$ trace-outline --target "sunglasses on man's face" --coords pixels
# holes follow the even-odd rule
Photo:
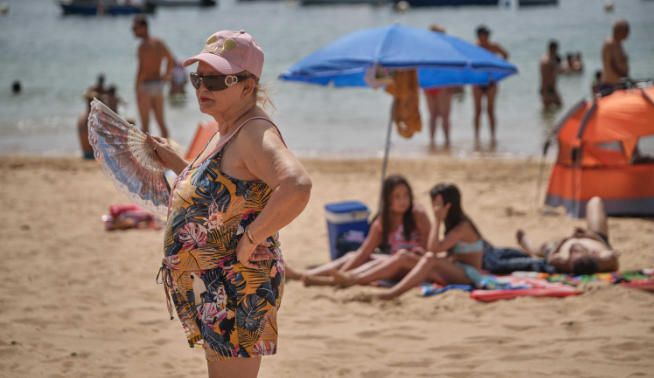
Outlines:
[[[242,75],[202,75],[193,71],[190,75],[190,81],[194,88],[199,89],[202,84],[204,84],[205,88],[210,91],[220,91],[230,87],[238,83],[239,82],[248,78],[248,76]]]

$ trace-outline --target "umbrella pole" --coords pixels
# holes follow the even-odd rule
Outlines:
[[[544,154],[541,158],[538,177],[536,192],[535,201],[537,211],[540,203],[541,193],[541,192],[543,177],[545,162],[545,156]]]
[[[381,188],[383,188],[383,185],[386,175],[390,145],[391,134],[393,121],[394,110],[395,106],[395,102],[393,101],[391,108],[389,120],[387,129],[386,142],[383,161],[382,165],[381,184]]]

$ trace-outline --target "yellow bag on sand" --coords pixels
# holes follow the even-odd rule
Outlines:
[[[417,74],[416,70],[396,70],[393,75],[393,83],[386,86],[385,90],[389,93],[394,96],[393,109],[393,120],[400,135],[406,138],[410,138],[416,133],[421,131],[421,120],[419,108],[419,88]]]

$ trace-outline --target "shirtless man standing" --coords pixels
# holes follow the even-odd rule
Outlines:
[[[626,20],[622,19],[616,22],[613,26],[613,36],[605,41],[602,50],[602,61],[603,65],[602,76],[602,84],[613,87],[617,86],[624,79],[629,78],[629,70],[628,59],[623,47],[622,42],[627,39],[630,29],[629,24]]]
[[[558,54],[558,45],[557,41],[553,40],[549,42],[547,54],[541,58],[540,64],[541,82],[540,93],[544,109],[547,109],[551,107],[558,108],[562,105],[561,99],[556,86],[557,76],[560,71],[560,66]]]
[[[482,109],[482,97],[486,96],[486,109],[488,114],[491,136],[491,145],[496,146],[496,122],[494,108],[494,103],[498,88],[496,83],[492,82],[484,86],[473,86],[474,108],[475,113],[474,117],[475,141],[476,146],[479,146],[480,142],[479,134],[480,130],[480,120]],[[500,45],[490,41],[490,30],[484,25],[478,27],[476,31],[478,39],[477,45],[495,54],[499,55],[507,60],[509,56],[506,50]]]
[[[560,273],[589,274],[600,272],[610,272],[617,271],[619,267],[618,259],[620,254],[614,250],[609,242],[608,227],[608,222],[602,201],[599,197],[592,197],[587,204],[586,213],[587,228],[576,228],[571,236],[555,241],[544,243],[538,251],[534,249],[523,231],[519,230],[516,236],[523,250],[531,255],[540,255]]]
[[[169,134],[164,119],[164,99],[163,94],[165,83],[169,80],[175,60],[165,44],[160,40],[149,35],[148,30],[148,24],[145,16],[135,16],[132,27],[133,34],[142,41],[138,48],[138,68],[135,89],[142,126],[142,130],[147,133],[149,132],[149,117],[151,109],[154,112],[155,118],[160,128],[162,138],[168,138]],[[164,75],[161,74],[161,66],[164,59],[166,62],[166,71]]]

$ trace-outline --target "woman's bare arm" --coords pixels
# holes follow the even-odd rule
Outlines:
[[[159,44],[162,54],[165,58],[166,62],[166,70],[164,74],[164,79],[166,82],[170,81],[172,75],[172,71],[174,67],[175,61],[175,59],[170,51],[163,41],[159,40]]]
[[[427,250],[428,244],[429,242],[432,225],[426,212],[422,207],[418,207],[414,210],[414,214],[416,222],[416,226],[421,238],[421,247],[425,250]]]
[[[463,225],[462,223],[449,232],[441,239],[440,234],[441,221],[437,220],[435,225],[432,229],[429,240],[428,246],[428,250],[432,252],[436,253],[448,250],[454,246],[461,240],[464,234]]]
[[[380,218],[377,218],[371,227],[368,235],[361,246],[354,255],[353,258],[349,259],[340,269],[342,271],[348,271],[358,267],[367,261],[376,248],[380,246],[382,239],[381,235],[382,231]]]
[[[494,46],[497,52],[506,60],[510,59],[509,58],[509,54],[505,48],[499,44],[495,44]]]
[[[177,153],[164,138],[148,135],[146,141],[146,146],[148,146],[154,150],[161,163],[167,168],[173,170],[178,176],[184,168],[188,165],[188,162],[182,157],[177,154]]]
[[[247,127],[242,130],[239,145],[244,164],[248,171],[254,176],[266,183],[272,190],[272,194],[265,207],[256,219],[248,227],[249,234],[257,243],[274,234],[288,224],[300,214],[309,201],[312,184],[311,180],[304,168],[294,155],[286,148],[276,130],[271,125],[263,126]]]

